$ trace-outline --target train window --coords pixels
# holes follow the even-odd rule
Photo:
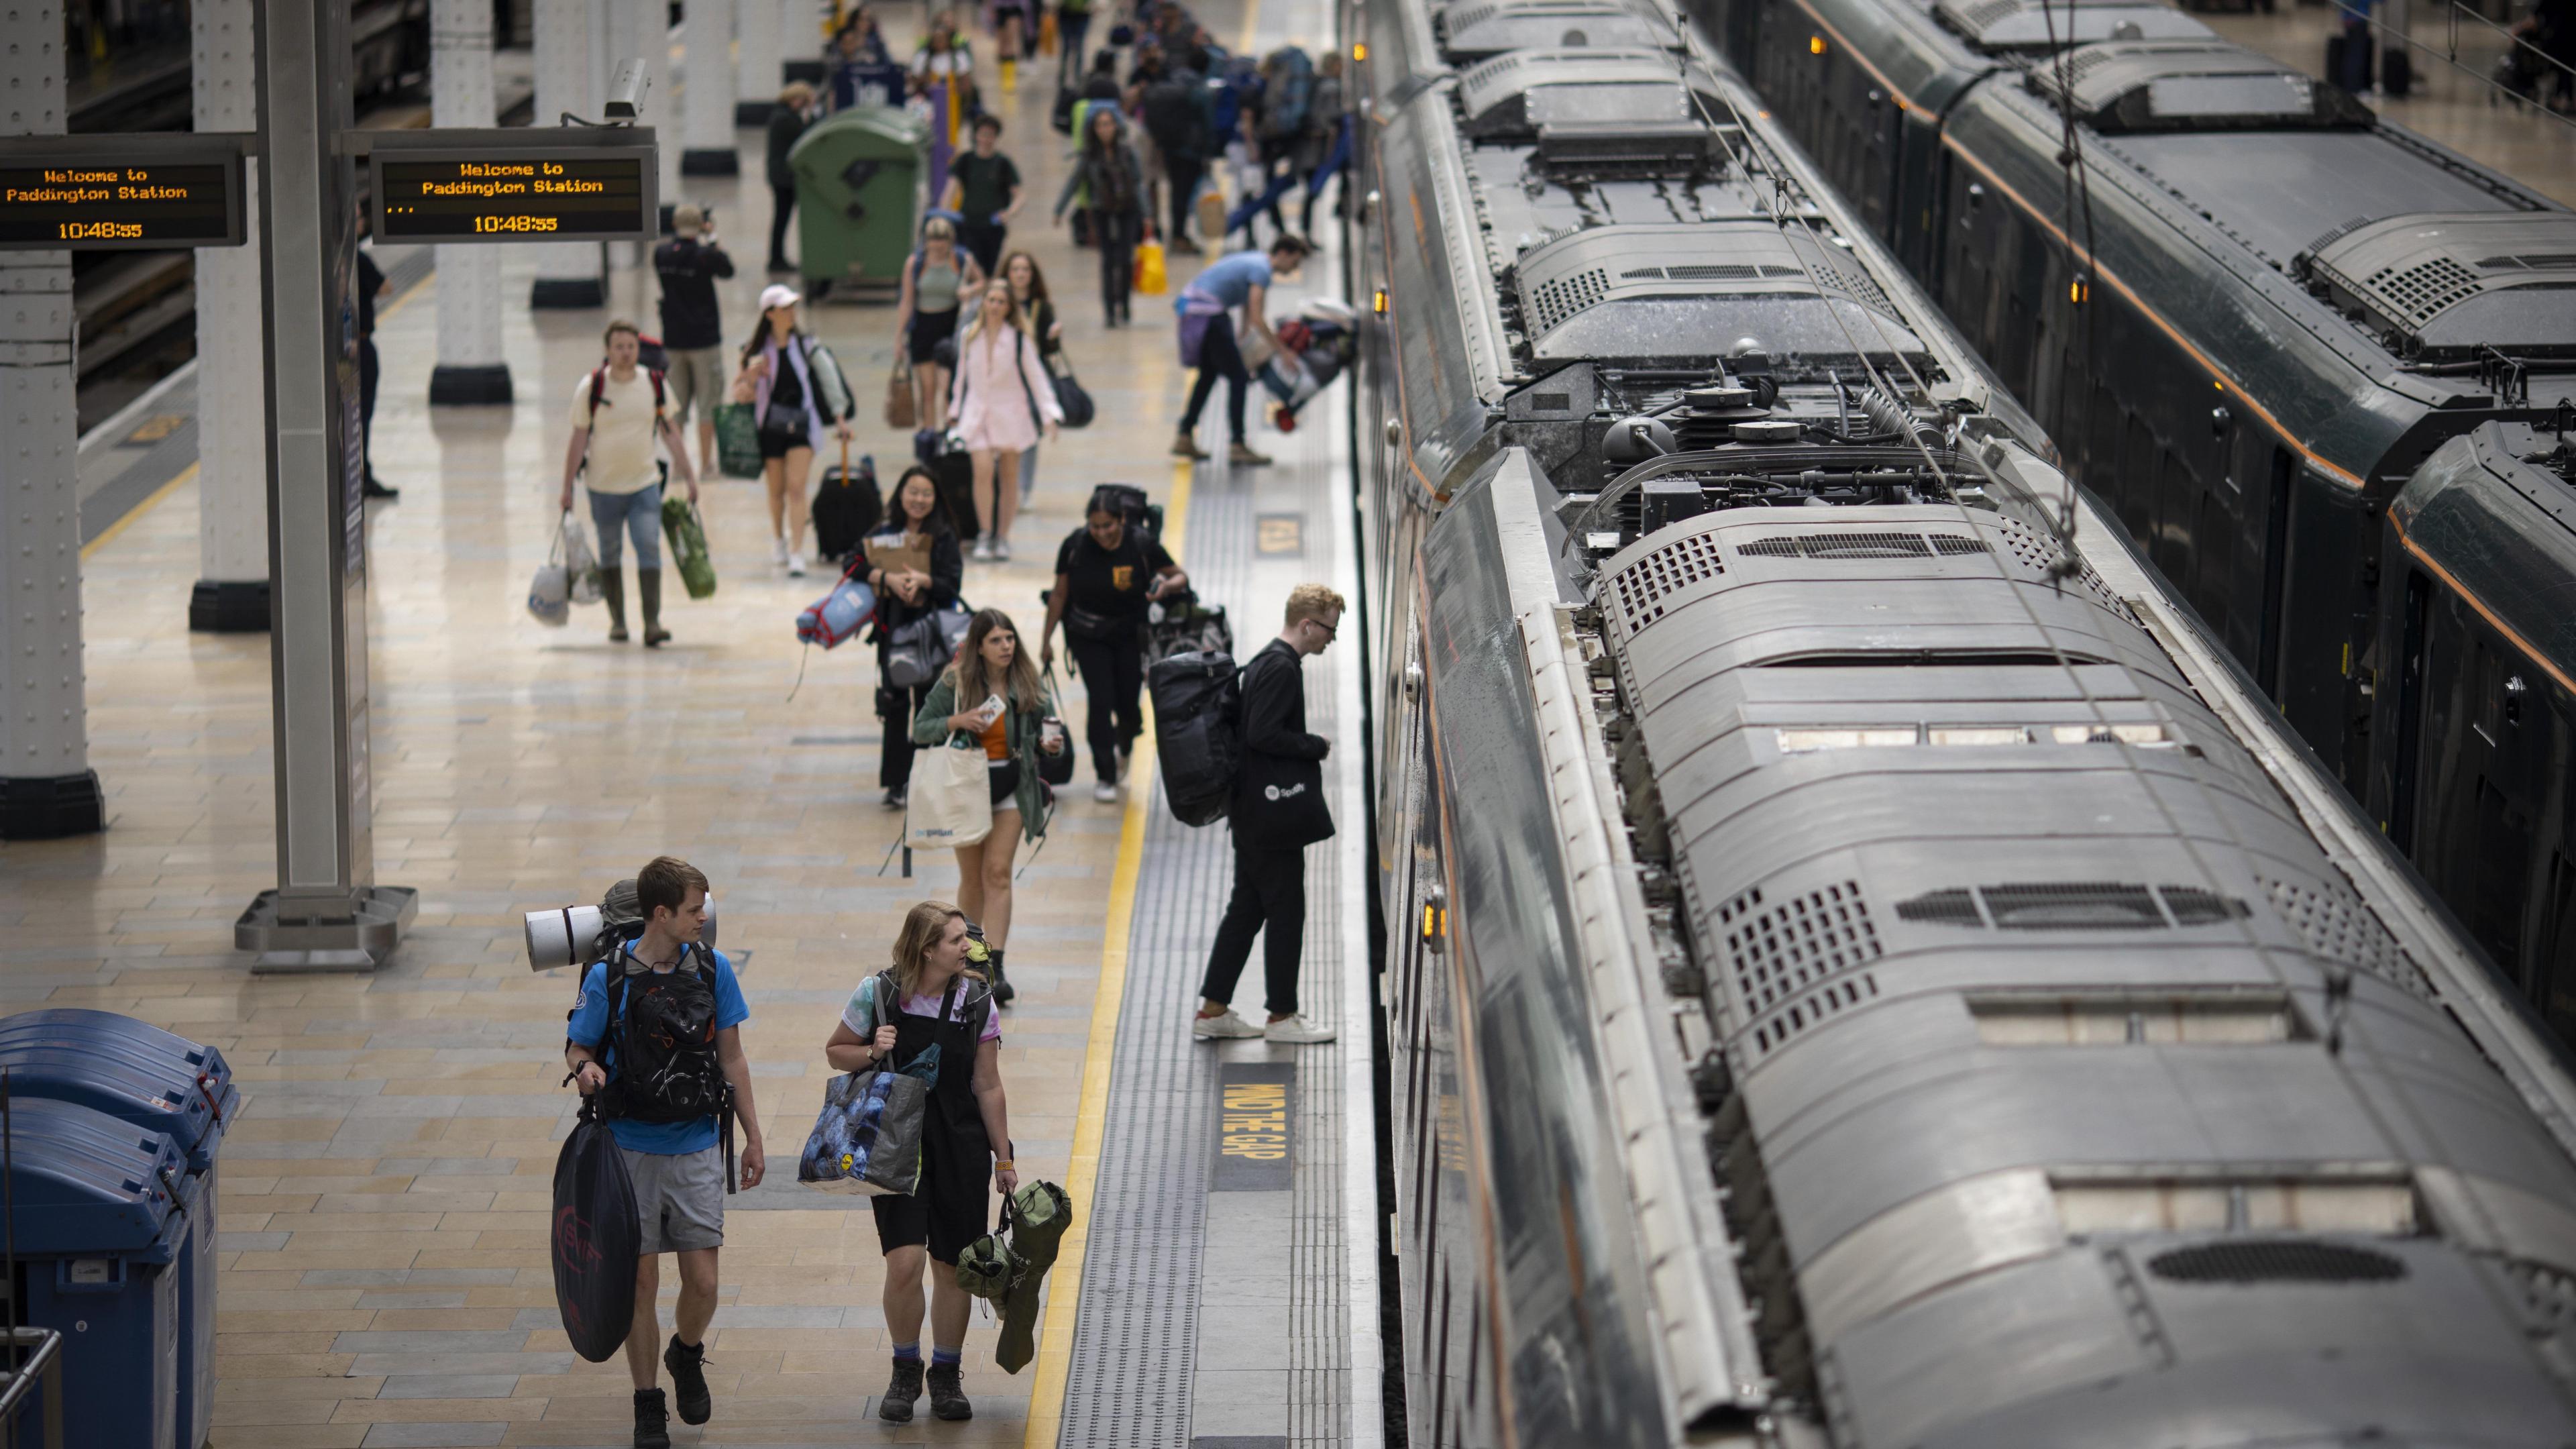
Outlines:
[[[2002,1046],[2096,1046],[2190,1044],[2257,1045],[2309,1038],[2288,996],[2274,993],[2184,991],[2158,994],[2036,995],[2021,993],[1970,998],[1968,1004],[1982,1044]]]
[[[2051,739],[2058,744],[2115,743],[2146,747],[2170,746],[2178,742],[2171,730],[2161,723],[2063,724],[2051,727]]]
[[[2028,743],[2029,733],[2020,727],[1951,727],[1933,727],[1928,733],[1930,743],[1935,746],[1960,747],[1977,747],[2015,745]]]
[[[2051,1181],[2062,1226],[2070,1234],[2301,1230],[2407,1236],[2418,1229],[2418,1206],[2413,1183],[2402,1179],[2376,1180],[2311,1168],[2307,1174],[2229,1182],[2180,1174],[2163,1178]]]

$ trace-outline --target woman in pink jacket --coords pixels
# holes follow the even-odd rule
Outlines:
[[[1039,441],[1041,425],[1047,438],[1055,438],[1062,413],[1036,340],[1029,337],[1008,282],[997,278],[984,289],[977,312],[960,339],[951,407],[952,424],[970,451],[975,497],[983,525],[971,557],[979,561],[1009,560],[1008,533],[1018,510],[1018,453]]]

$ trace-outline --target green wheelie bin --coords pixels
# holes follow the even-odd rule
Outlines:
[[[827,296],[834,301],[896,301],[902,269],[912,250],[927,166],[928,129],[924,123],[896,108],[859,106],[836,114],[808,128],[788,158],[796,177],[803,280],[808,296]]]

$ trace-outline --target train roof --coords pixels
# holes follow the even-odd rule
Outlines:
[[[1512,51],[1600,46],[1617,49],[1682,49],[1678,23],[1625,0],[1457,0],[1431,17],[1444,54],[1455,64]]]
[[[1935,0],[1935,15],[1982,53],[2049,52],[2068,45],[2115,40],[2204,39],[2216,36],[2206,25],[2173,6],[2151,0],[1983,0]]]
[[[2576,448],[2563,431],[2521,423],[2488,423],[2445,443],[2413,476],[2391,504],[2391,519],[2410,552],[2435,564],[2491,621],[2521,638],[2528,651],[2563,678],[2576,677],[2576,580]]]
[[[1714,77],[1700,62],[1681,60],[1668,51],[1648,48],[1581,48],[1509,52],[1474,65],[1460,75],[1459,102],[1469,135],[1479,138],[1534,135],[1552,126],[1649,119],[1688,121],[1725,104]]]

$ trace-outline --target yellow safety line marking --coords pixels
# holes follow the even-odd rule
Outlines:
[[[377,309],[376,319],[379,326],[435,282],[436,274],[434,270],[414,283],[385,305]]]
[[[1102,1143],[1114,1053],[1126,979],[1133,912],[1155,769],[1153,736],[1149,731],[1139,739],[1130,759],[1128,796],[1110,892],[1100,974],[1083,1063],[1075,1129],[1065,1187],[1074,1209],[1042,1319],[1023,1449],[1055,1449],[1060,1434]],[[1182,551],[1194,465],[1183,459],[1174,463],[1172,491],[1166,506],[1164,546],[1177,558]]]
[[[85,561],[118,536],[133,523],[183,484],[190,482],[198,475],[200,465],[192,462],[187,468],[164,484],[114,522],[97,537],[82,546],[78,554]]]

